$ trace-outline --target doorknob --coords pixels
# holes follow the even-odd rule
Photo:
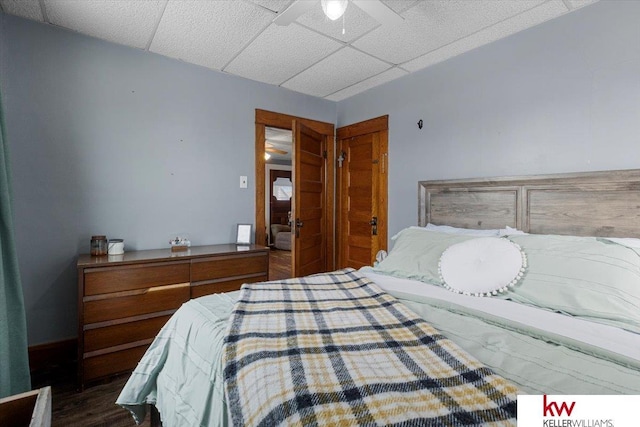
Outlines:
[[[375,216],[374,215],[369,223],[372,227],[372,235],[377,235],[377,232],[378,218]]]
[[[300,228],[304,227],[303,226],[303,222],[298,218],[296,218],[295,223],[295,234],[297,238],[300,236]]]

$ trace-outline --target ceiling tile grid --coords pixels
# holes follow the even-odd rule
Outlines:
[[[418,3],[424,0],[383,0],[383,4],[384,3],[395,12],[400,14]]]
[[[388,69],[390,65],[350,47],[346,47],[333,54],[281,85],[286,88],[319,97],[324,97]]]
[[[567,0],[569,4],[570,4],[572,9],[576,9],[596,2],[599,0]]]
[[[486,1],[450,0],[439,0],[437,1],[423,1],[402,14],[405,19],[404,23],[395,27],[380,27],[353,43],[355,47],[372,55],[394,64],[401,64],[475,32],[542,3],[544,0],[521,1],[503,0]]]
[[[473,49],[500,39],[558,16],[567,12],[568,10],[562,0],[551,0],[534,8],[472,34],[401,65],[405,69],[411,72],[414,72],[427,67],[446,60]]]
[[[93,1],[62,0],[44,0],[46,15],[50,23],[109,41],[139,48],[145,48],[149,42],[165,4],[163,0],[150,0],[142,2],[138,2],[111,0]]]
[[[291,0],[251,0],[252,3],[256,4],[265,8],[273,12],[279,12],[285,9],[291,4]]]
[[[0,6],[5,13],[37,21],[43,21],[43,15],[38,0],[0,0]]]
[[[394,67],[367,79],[363,80],[345,88],[327,96],[325,98],[334,101],[340,101],[367,90],[380,85],[404,76],[408,74],[408,72],[397,67]]]
[[[253,4],[240,1],[188,1],[170,0],[166,8],[150,47],[150,51],[217,70],[221,70],[229,62],[254,38],[268,26],[276,14]]]
[[[338,101],[494,41],[596,2],[592,0],[383,0],[384,5],[404,17],[399,25],[382,25],[353,3],[349,3],[343,20],[331,21],[324,16],[319,0],[309,2],[311,9],[287,26],[279,26],[271,21],[293,4],[294,0],[6,0],[0,0],[0,11],[28,19],[48,23],[112,42],[143,49],[198,65],[334,101]]]
[[[271,25],[263,32],[223,70],[229,73],[275,85],[279,85],[329,55],[343,46],[341,43],[304,28],[294,23],[286,27]],[[306,52],[302,56],[300,52]]]

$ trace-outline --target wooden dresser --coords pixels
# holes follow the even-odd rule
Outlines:
[[[234,244],[191,247],[188,251],[172,253],[169,249],[136,251],[114,256],[99,256],[81,255],[77,261],[78,275],[78,376],[79,386],[82,390],[86,383],[120,373],[130,371],[134,368],[157,333],[175,311],[187,300],[209,294],[238,290],[243,283],[268,280],[269,248],[257,245],[241,246]]]

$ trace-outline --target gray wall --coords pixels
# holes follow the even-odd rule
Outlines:
[[[342,126],[389,113],[389,235],[417,222],[417,181],[421,180],[640,168],[640,1],[602,1],[574,12],[356,96],[338,103],[338,125]],[[419,130],[416,123],[423,118],[424,128]]]
[[[13,172],[14,207],[17,246],[24,290],[30,345],[77,336],[75,255],[88,252],[90,235],[99,234],[125,239],[126,250],[167,247],[170,236],[187,234],[194,245],[234,242],[236,223],[254,223],[254,109],[259,108],[335,123],[336,103],[220,73],[150,53],[105,42],[49,26],[0,14],[0,79]],[[249,189],[239,189],[239,175],[249,176]]]
[[[417,180],[616,169],[640,168],[640,2],[603,1],[336,104],[193,66],[167,58],[0,14],[0,77],[13,170],[17,242],[28,316],[29,340],[32,345],[76,336],[76,296],[75,255],[87,251],[90,235],[101,233],[126,239],[127,250],[164,247],[171,236],[187,232],[195,245],[232,241],[236,222],[253,222],[254,200],[253,120],[255,107],[332,122],[344,125],[386,114],[390,115],[390,155],[389,200],[390,235],[417,221]],[[249,189],[238,189],[238,175],[249,175]],[[426,125],[420,131],[415,124],[420,118]]]

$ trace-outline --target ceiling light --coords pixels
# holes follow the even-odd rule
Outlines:
[[[327,17],[332,20],[336,20],[342,16],[347,8],[348,2],[347,0],[321,0],[322,9]]]
[[[269,160],[271,157],[271,155],[270,154],[265,152],[264,157],[265,160]]]

